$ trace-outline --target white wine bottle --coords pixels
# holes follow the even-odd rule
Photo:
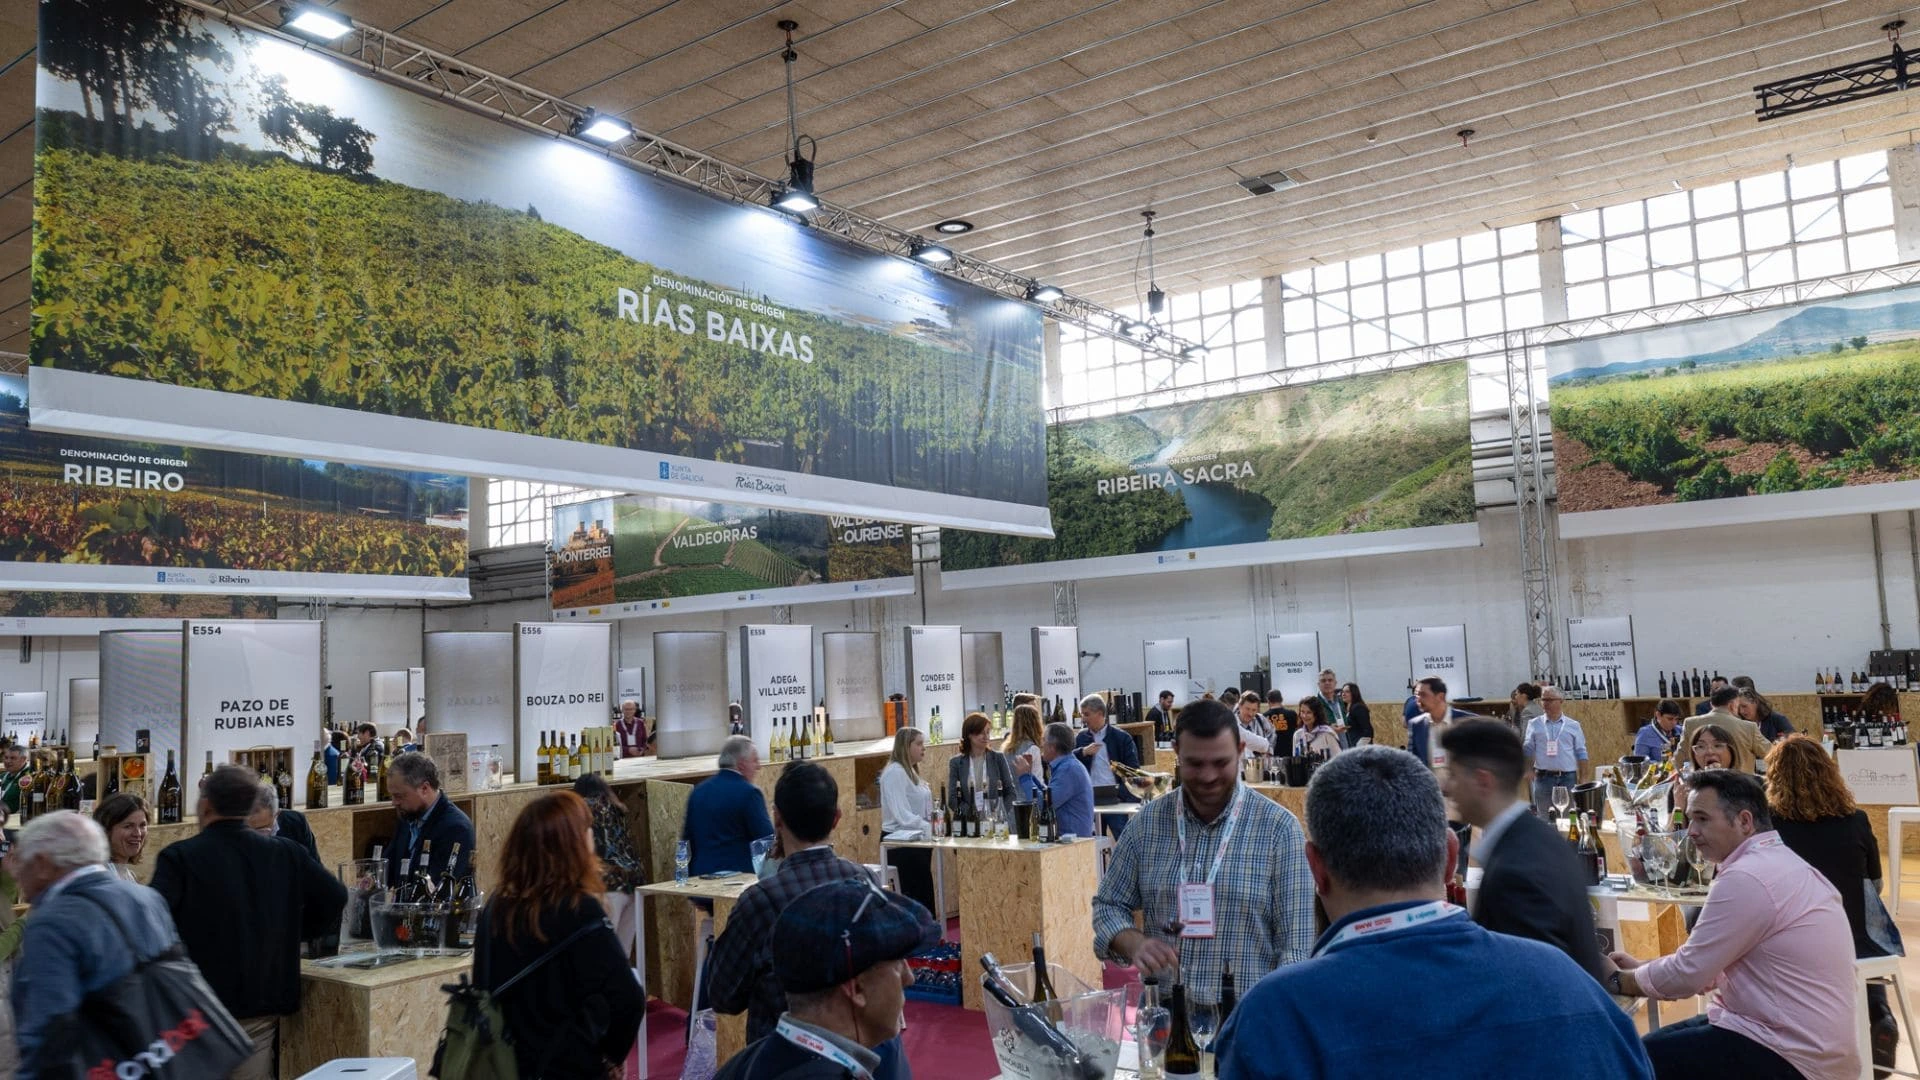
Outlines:
[[[1164,1059],[1163,1074],[1167,1080],[1197,1080],[1201,1075],[1201,1060],[1199,1048],[1192,1031],[1184,983],[1176,980],[1171,989],[1171,1030]]]

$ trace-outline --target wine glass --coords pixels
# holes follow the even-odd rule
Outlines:
[[[1642,860],[1647,872],[1650,885],[1657,891],[1664,891],[1679,860],[1677,833],[1650,833],[1645,838]]]
[[[1708,887],[1716,865],[1702,853],[1689,834],[1681,848],[1681,854],[1692,870],[1694,884],[1699,888],[1704,889]]]
[[[1552,790],[1551,803],[1560,818],[1565,818],[1572,806],[1572,800],[1570,788],[1563,786],[1555,786]]]
[[[1195,1002],[1190,1005],[1189,1012],[1190,1029],[1205,1061],[1211,1052],[1210,1048],[1217,1025],[1217,1010],[1215,1006]]]

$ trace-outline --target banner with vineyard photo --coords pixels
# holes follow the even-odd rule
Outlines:
[[[1920,496],[1920,287],[1904,287],[1696,321],[1548,346],[1549,395],[1561,530],[1568,537],[1906,509]]]
[[[326,50],[300,46],[161,0],[119,0],[114,4],[40,3],[31,369],[35,427],[465,475],[486,475],[822,513],[840,512],[1047,536],[1039,311],[906,259],[857,248],[764,206],[742,206],[642,172],[575,142],[527,131],[351,69]]]
[[[914,591],[910,526],[867,519],[803,514],[744,506],[642,497],[591,500],[555,509],[552,516],[551,597],[555,619],[612,619],[651,614],[711,610],[905,594]]]
[[[466,598],[467,488],[465,479],[191,448],[45,434],[29,428],[26,381],[17,375],[0,375],[0,589],[21,590],[0,596],[0,616],[134,619],[244,616],[271,603],[246,599],[283,595],[397,598]]]
[[[1317,559],[1477,545],[1466,364],[1458,361],[1250,392],[1061,423],[1049,429],[1048,484],[1056,537],[1047,541],[942,529],[942,588],[967,588]]]

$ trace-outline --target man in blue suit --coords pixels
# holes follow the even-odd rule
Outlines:
[[[1085,727],[1075,738],[1075,752],[1086,769],[1092,785],[1096,805],[1138,801],[1129,789],[1117,779],[1113,769],[1115,763],[1137,769],[1139,765],[1139,752],[1132,735],[1109,722],[1104,698],[1096,694],[1085,697],[1078,707]],[[1125,825],[1125,817],[1105,816],[1102,820],[1107,831],[1117,839]]]
[[[696,786],[688,800],[683,837],[688,841],[691,855],[690,873],[695,876],[727,870],[751,874],[754,870],[750,849],[753,841],[774,835],[764,793],[752,783],[761,763],[753,740],[747,736],[731,736],[725,741],[717,760],[718,773]]]

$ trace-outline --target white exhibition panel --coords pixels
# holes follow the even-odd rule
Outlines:
[[[0,589],[28,591],[47,590],[78,592],[160,592],[175,594],[254,595],[379,599],[470,599],[467,578],[287,571],[231,570],[166,570],[160,580],[152,567],[54,563],[10,562],[0,564]],[[73,433],[97,437],[101,429]]]
[[[728,463],[332,407],[36,366],[28,374],[33,428],[88,436],[111,430],[121,439],[201,446],[388,468],[519,479],[685,499],[699,499],[1051,539],[1049,508],[820,476],[766,472]],[[461,599],[467,596],[465,579],[457,580]],[[378,596],[379,592],[355,591],[351,595]]]
[[[514,634],[503,631],[433,631],[421,636],[428,712],[431,726],[439,732],[465,732],[470,752],[496,746],[505,752],[514,744]],[[470,784],[480,779],[470,776]]]
[[[415,728],[413,734],[417,736],[421,733],[418,726],[426,712],[425,667],[409,667],[407,671],[408,682],[409,724]]]
[[[560,621],[585,620],[608,621],[654,615],[674,615],[745,608],[910,595],[914,592],[914,578],[908,577],[849,582],[833,582],[626,602],[553,610],[553,619]]]
[[[199,774],[191,766],[192,757],[212,752],[216,765],[228,763],[232,751],[263,747],[291,747],[295,806],[305,806],[309,757],[323,729],[322,624],[317,621],[275,620],[189,621],[185,622],[182,689],[185,717],[180,777]]]
[[[1036,690],[1042,697],[1043,702],[1050,702],[1057,696],[1063,701],[1068,714],[1077,714],[1080,695],[1080,650],[1078,626],[1039,626],[1031,629],[1032,661]]]
[[[1583,675],[1596,680],[1603,680],[1611,673],[1618,677],[1621,697],[1639,697],[1631,616],[1568,618],[1567,629],[1571,673],[1576,679]]]
[[[811,713],[815,697],[813,685],[813,627],[809,625],[748,625],[740,626],[742,695],[749,731],[764,760],[768,759],[770,739],[776,723],[784,724],[791,735],[797,720]]]
[[[43,691],[0,692],[0,733],[17,743],[24,743],[33,739],[43,742],[47,740],[48,707],[47,694]]]
[[[369,671],[369,722],[373,723],[382,736],[391,736],[399,729],[408,725],[410,673],[405,669]]]
[[[994,704],[1003,702],[1007,686],[1002,635],[998,632],[962,632],[962,675],[963,697],[969,710],[985,705],[989,715]]]
[[[1270,685],[1281,692],[1288,702],[1296,702],[1318,694],[1318,672],[1322,669],[1319,633],[1310,631],[1273,634],[1268,637]]]
[[[90,753],[92,744],[100,731],[100,682],[97,677],[71,678],[68,684],[68,727],[71,745]]]
[[[961,627],[909,625],[904,634],[910,713],[913,725],[924,729],[934,707],[940,708],[945,736],[957,739],[965,712]]]
[[[658,756],[665,760],[717,754],[729,733],[726,639],[725,631],[662,631],[653,633],[656,703],[654,735]]]
[[[1449,699],[1460,699],[1472,696],[1469,673],[1465,624],[1411,628],[1407,630],[1411,673],[1414,680],[1432,677],[1440,678],[1447,687]]]
[[[1916,783],[1916,748],[1912,746],[1890,748],[1841,750],[1836,751],[1837,764],[1856,803],[1867,805],[1911,806],[1920,801],[1920,783]]]
[[[643,713],[647,708],[647,668],[617,668],[614,704],[617,708],[622,703],[629,700],[634,701]]]
[[[1263,565],[1481,546],[1478,522],[1366,533],[1360,533],[1062,561],[1040,562],[965,570],[943,570],[940,576],[941,589],[964,589],[1142,575],[1196,569]]]
[[[604,726],[609,720],[608,690],[611,673],[611,626],[603,623],[568,624],[521,622],[514,627],[515,755],[513,769],[517,782],[535,779],[537,753],[542,731],[557,731],[565,735],[575,735],[588,726]]]
[[[1144,692],[1144,705],[1150,709],[1158,706],[1161,691],[1173,692],[1175,706],[1181,706],[1196,696],[1192,680],[1190,639],[1184,638],[1143,640]]]
[[[0,634],[15,635],[80,637],[90,638],[107,633],[129,630],[159,631],[177,634],[178,617],[154,618],[104,618],[49,616],[43,616],[0,618]]]
[[[183,636],[178,625],[166,630],[113,630],[98,636],[101,722],[101,742],[123,753],[136,752],[138,730],[149,731],[151,752],[164,756],[169,750],[182,753],[182,696]]]
[[[821,634],[822,691],[834,726],[837,742],[876,740],[885,736],[885,721],[879,706],[884,699],[880,634],[868,631],[829,631]]]

